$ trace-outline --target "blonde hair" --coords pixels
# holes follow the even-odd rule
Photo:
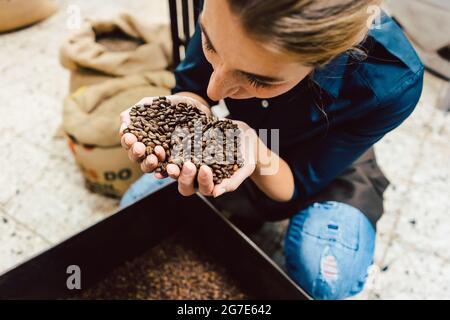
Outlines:
[[[373,18],[372,8],[381,4],[382,0],[244,0],[228,0],[231,11],[239,17],[243,27],[251,37],[260,42],[268,49],[287,54],[291,56],[306,66],[318,67],[324,65],[337,56],[345,52],[362,53],[358,46],[367,35]]]

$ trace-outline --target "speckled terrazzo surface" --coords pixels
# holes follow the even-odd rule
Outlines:
[[[44,22],[16,32],[0,35],[0,186],[0,273],[111,214],[117,208],[118,202],[89,193],[84,189],[82,176],[76,167],[64,140],[54,137],[61,120],[62,100],[68,90],[68,73],[60,66],[57,58],[59,45],[71,31],[67,26],[69,4],[78,6],[83,17],[115,14],[122,9],[140,13],[143,17],[159,21],[168,21],[168,11],[164,0],[143,1],[139,0],[101,1],[58,1],[60,8],[56,14]],[[423,97],[415,112],[400,128],[386,136],[376,147],[379,163],[392,183],[386,193],[385,214],[379,223],[375,262],[379,270],[357,299],[450,299],[450,190],[450,114],[434,107],[444,83],[427,73]],[[284,224],[265,226],[270,234],[284,229]],[[278,248],[276,244],[268,249],[275,252]],[[274,256],[275,260],[282,261],[281,256]]]
[[[80,18],[110,16],[125,10],[151,19],[157,23],[169,21],[168,9],[165,1],[120,0],[116,1],[70,1],[57,1],[59,8],[58,12],[43,22],[21,30],[0,35],[0,166],[1,170],[0,179],[1,184],[0,191],[0,273],[10,267],[78,232],[84,228],[108,216],[117,208],[119,202],[89,193],[83,186],[83,178],[76,166],[64,139],[54,137],[61,122],[62,102],[68,91],[69,83],[69,73],[59,65],[58,52],[61,43],[74,29],[74,12],[80,12]]]

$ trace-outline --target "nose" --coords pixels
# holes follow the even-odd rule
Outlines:
[[[238,85],[236,85],[230,76],[227,75],[224,71],[216,69],[211,75],[207,90],[207,95],[211,100],[218,101],[227,97],[231,96],[236,93],[239,89]]]

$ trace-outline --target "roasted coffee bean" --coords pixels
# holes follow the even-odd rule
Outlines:
[[[239,130],[235,124],[229,119],[219,120],[214,116],[208,117],[200,110],[191,105],[185,103],[173,104],[165,97],[154,98],[154,103],[134,106],[130,112],[131,124],[125,129],[124,133],[130,132],[136,136],[138,140],[146,145],[146,155],[152,154],[155,146],[160,145],[164,148],[166,155],[165,161],[159,163],[156,170],[164,176],[167,176],[166,167],[168,163],[174,163],[181,168],[184,162],[190,160],[199,168],[204,163],[212,168],[214,184],[218,184],[225,178],[229,177],[244,164],[239,152],[240,140],[237,134]],[[177,134],[171,134],[177,129]],[[231,143],[232,147],[226,147]]]
[[[234,300],[241,299],[252,299],[253,297],[242,288],[237,280],[213,257],[208,254],[194,239],[188,232],[183,231],[167,238],[138,257],[125,263],[112,271],[107,277],[90,287],[72,294],[71,298],[75,299],[112,300],[139,300],[143,299],[154,300],[189,300],[230,299]]]

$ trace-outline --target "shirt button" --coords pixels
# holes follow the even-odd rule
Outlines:
[[[261,106],[264,108],[268,108],[269,106],[269,102],[266,100],[262,100],[261,102]]]

